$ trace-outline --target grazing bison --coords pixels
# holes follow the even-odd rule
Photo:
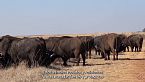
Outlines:
[[[91,58],[91,51],[94,47],[94,38],[91,36],[77,36],[84,44],[86,48],[87,51],[89,51],[89,55],[87,54],[89,57],[90,60]]]
[[[103,58],[104,56],[106,61],[107,59],[110,60],[110,52],[114,53],[113,54],[113,60],[117,59],[118,61],[118,52],[122,51],[123,49],[124,51],[125,46],[126,42],[125,44],[126,36],[122,35],[120,35],[113,33],[109,33],[111,34],[101,35],[103,36],[98,36],[94,38],[94,45],[96,49],[101,51],[102,55]],[[108,55],[108,59],[107,57]],[[116,59],[115,57],[116,55]]]
[[[108,60],[106,59],[110,60],[110,51],[114,52],[113,53],[113,59],[115,59],[115,49],[114,48],[115,38],[117,35],[118,34],[110,33],[112,34],[101,35],[103,36],[98,36],[94,38],[94,45],[96,49],[101,51],[102,53],[103,56],[104,54],[105,60]],[[108,54],[108,59],[107,57]]]
[[[6,67],[12,64],[12,63],[16,66],[22,61],[26,61],[28,66],[29,67],[33,67],[39,65],[43,66],[47,66],[51,63],[50,58],[52,58],[53,60],[54,55],[46,54],[46,46],[45,41],[41,38],[18,38],[7,35],[5,36],[3,36],[0,40],[0,51],[2,58],[1,60],[4,67]]]
[[[47,49],[55,53],[55,55],[56,53],[58,57],[61,57],[64,62],[63,65],[65,66],[68,64],[66,63],[69,58],[76,58],[77,62],[77,65],[79,65],[80,59],[80,54],[82,55],[83,63],[84,66],[85,64],[85,51],[82,43],[81,40],[75,37],[68,37],[64,36],[66,37],[52,37],[45,40],[46,41],[46,45]]]
[[[114,49],[116,49],[116,57],[118,60],[118,53],[125,50],[128,45],[127,42],[127,36],[124,35],[124,34],[120,34],[116,36],[115,40],[115,44]]]
[[[135,47],[135,52],[141,51],[143,42],[143,36],[139,34],[133,34],[135,35],[130,35],[128,38],[128,43],[131,48],[132,53],[133,52]]]

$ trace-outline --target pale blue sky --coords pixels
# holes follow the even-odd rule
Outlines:
[[[145,0],[0,0],[0,35],[4,35],[8,34],[13,35],[23,35],[44,34],[64,34],[81,33],[85,33],[106,32],[130,32],[141,31],[144,27],[145,29]]]

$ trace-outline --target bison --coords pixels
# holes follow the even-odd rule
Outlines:
[[[125,36],[121,34],[120,35],[113,33],[109,33],[111,34],[107,34],[100,36],[96,36],[94,39],[94,45],[96,49],[101,51],[102,55],[103,58],[104,56],[106,61],[107,59],[110,60],[110,52],[114,53],[113,54],[113,60],[116,60],[117,59],[118,61],[118,52],[123,51],[126,46],[126,38],[127,40],[126,36]],[[116,55],[116,58],[115,57]]]
[[[89,53],[88,57],[89,55],[89,59],[91,59],[91,51],[94,47],[94,38],[91,36],[77,36],[84,44],[86,48],[86,49]]]
[[[135,47],[135,52],[141,51],[143,42],[143,36],[139,34],[133,34],[134,35],[130,35],[128,38],[128,43],[131,48],[132,53],[133,52]]]
[[[116,49],[116,57],[118,60],[118,53],[125,50],[128,45],[127,40],[127,36],[123,34],[120,34],[116,36],[115,40],[115,44],[114,49]]]
[[[62,64],[65,66],[67,66],[67,60],[70,58],[75,58],[77,61],[77,65],[79,65],[80,59],[80,54],[82,55],[83,63],[84,66],[85,64],[85,50],[83,45],[84,45],[81,41],[81,40],[75,37],[68,37],[65,36],[61,37],[51,37],[45,40],[46,41],[46,45],[47,49],[55,53],[55,55],[56,53],[58,57],[61,57],[64,63]]]
[[[2,58],[1,60],[4,67],[7,67],[11,65],[12,64],[14,64],[16,68],[16,66],[20,63],[18,62],[25,61],[27,62],[27,66],[30,67],[34,67],[39,65],[43,66],[47,66],[51,63],[50,59],[52,59],[52,62],[55,56],[52,54],[48,54],[47,50],[46,52],[46,47],[45,40],[44,40],[41,38],[18,38],[7,35],[5,36],[3,36],[0,40],[0,51]]]

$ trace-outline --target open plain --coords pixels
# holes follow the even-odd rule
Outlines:
[[[86,59],[86,66],[82,66],[82,63],[80,63],[80,66],[73,66],[73,63],[67,62],[72,66],[66,67],[65,67],[61,65],[63,63],[59,62],[53,63],[48,68],[42,67],[29,68],[25,67],[24,63],[23,62],[16,68],[12,67],[5,69],[0,69],[0,82],[145,82],[145,42],[144,40],[143,47],[143,48],[141,52],[123,52],[119,53],[119,60],[113,61],[112,58],[112,54],[111,56],[111,60],[104,61],[106,60],[102,59],[92,51],[92,59]]]

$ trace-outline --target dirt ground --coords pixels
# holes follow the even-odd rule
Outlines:
[[[145,82],[145,46],[143,46],[143,48],[142,52],[127,52],[119,53],[119,60],[115,61],[112,60],[112,54],[111,56],[111,60],[109,60],[105,61],[104,59],[100,59],[100,56],[94,54],[94,52],[93,51],[92,59],[86,59],[86,66],[82,66],[82,62],[81,61],[80,66],[73,66],[73,63],[67,63],[72,66],[66,67],[60,65],[61,63],[58,65],[51,64],[51,66],[47,68],[44,67],[30,68],[25,67],[24,63],[21,63],[17,68],[11,67],[7,69],[0,69],[0,82]],[[145,41],[144,44],[142,45],[145,45]]]
[[[54,66],[53,64],[48,68],[43,67],[33,68],[26,68],[25,65],[22,64],[16,68],[16,69],[12,67],[7,69],[1,69],[0,72],[0,82],[49,82],[62,82],[60,81],[67,82],[89,82],[87,81],[94,82],[135,82],[145,82],[145,52],[124,52],[126,53],[122,53],[119,55],[119,59],[118,61],[108,60],[109,61],[104,61],[104,59],[100,59],[98,56],[94,55],[93,58],[94,59],[88,59],[86,60],[87,66],[82,66],[82,63],[78,66],[62,67],[64,66],[58,65]],[[55,77],[58,76],[60,77]],[[70,62],[69,64],[71,64]],[[57,73],[59,74],[56,74]],[[65,76],[67,77],[64,77]]]

